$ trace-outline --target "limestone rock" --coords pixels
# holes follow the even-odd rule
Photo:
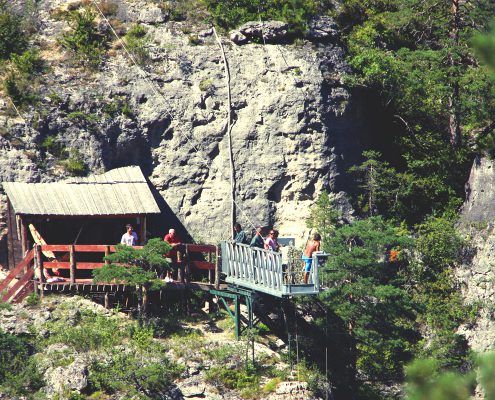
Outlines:
[[[339,29],[337,24],[333,18],[329,16],[321,15],[320,16],[316,16],[311,19],[308,24],[308,31],[306,37],[310,40],[333,40],[339,38]]]
[[[255,21],[249,21],[238,28],[239,32],[250,40],[256,39],[260,39],[270,43],[278,43],[282,42],[287,39],[288,31],[288,24],[284,22],[280,21],[263,21],[259,22]]]
[[[245,35],[238,31],[231,31],[230,34],[230,40],[235,43],[239,45],[244,44],[248,42],[248,38]]]

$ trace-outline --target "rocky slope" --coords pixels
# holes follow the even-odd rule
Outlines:
[[[33,39],[48,67],[40,83],[40,103],[21,112],[24,121],[15,114],[7,98],[0,103],[0,126],[5,134],[0,137],[0,176],[2,181],[47,181],[61,179],[68,175],[67,170],[40,145],[51,135],[87,166],[89,172],[99,172],[124,165],[139,164],[187,230],[196,238],[218,239],[228,236],[230,187],[230,174],[226,130],[227,106],[227,89],[221,52],[210,27],[199,23],[169,21],[168,12],[151,1],[113,1],[119,6],[112,20],[122,35],[132,24],[140,23],[147,31],[145,48],[150,58],[141,68],[132,62],[119,41],[113,36],[103,64],[97,71],[86,70],[74,62],[73,56],[60,47],[59,39],[69,28],[66,21],[55,16],[76,1],[42,0],[37,3],[37,32]],[[357,158],[367,131],[361,108],[341,82],[347,69],[337,35],[329,20],[312,22],[315,28],[311,37],[292,44],[253,44],[237,45],[224,36],[222,40],[230,67],[233,115],[232,146],[237,184],[238,218],[242,225],[276,225],[284,236],[305,237],[307,233],[304,222],[310,206],[322,191],[332,191],[339,200],[340,206],[349,211],[342,192],[345,182],[339,177]],[[108,23],[98,15],[98,29],[111,35]]]
[[[280,378],[273,379],[265,372],[271,370],[278,376],[287,376],[288,365],[283,362],[280,355],[268,346],[277,346],[268,338],[260,337],[254,346],[255,358],[261,372],[260,380],[249,385],[249,393],[224,387],[229,371],[245,369],[246,342],[236,341],[230,328],[220,329],[216,323],[197,315],[196,322],[167,323],[160,339],[152,339],[147,329],[141,330],[136,323],[117,311],[107,310],[85,298],[58,296],[47,297],[40,305],[16,305],[9,308],[0,308],[0,331],[26,338],[33,344],[33,356],[42,374],[43,384],[37,395],[44,394],[47,398],[72,399],[83,393],[85,397],[103,399],[140,398],[193,399],[201,398],[218,399],[262,398],[269,400],[298,399],[307,400],[316,398],[308,388],[308,383],[296,380],[302,370],[295,369],[294,378],[286,381]],[[160,381],[152,382],[153,367],[157,362],[170,367],[174,362],[180,373],[168,387],[157,392]],[[137,375],[118,385],[114,384],[128,375],[133,377],[132,370]],[[140,370],[149,373],[139,385]],[[11,399],[7,395],[0,390],[0,399]],[[112,383],[107,382],[108,377],[113,381],[113,393],[108,388]],[[229,325],[228,321],[217,321],[218,325]],[[118,366],[120,373],[114,370],[116,363],[122,363]],[[165,374],[160,379],[167,379]]]

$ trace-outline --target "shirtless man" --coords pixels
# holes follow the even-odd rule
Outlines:
[[[304,284],[308,283],[309,274],[311,269],[313,253],[316,251],[320,251],[320,246],[321,238],[320,234],[316,233],[313,236],[312,240],[308,241],[307,245],[303,253],[302,258],[304,262]]]

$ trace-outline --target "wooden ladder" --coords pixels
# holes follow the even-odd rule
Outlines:
[[[32,280],[35,270],[33,265],[34,251],[32,248],[26,255],[23,260],[16,265],[14,269],[11,270],[3,282],[0,283],[0,302],[6,302],[19,303],[27,296],[34,291],[34,284]],[[9,284],[16,278],[18,278],[16,283],[9,288]],[[24,274],[19,278],[17,277],[22,273]]]

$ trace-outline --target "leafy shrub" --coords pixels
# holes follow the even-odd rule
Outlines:
[[[43,149],[51,154],[55,157],[60,158],[64,157],[65,159],[66,150],[65,146],[58,140],[56,136],[52,135],[48,135],[43,141],[41,145]]]
[[[125,36],[125,42],[128,50],[132,53],[135,58],[137,63],[141,65],[145,64],[149,59],[149,54],[146,48],[147,40],[146,36],[147,32],[146,28],[139,24],[136,24],[129,30]]]
[[[38,97],[32,90],[32,83],[24,76],[20,74],[13,71],[10,71],[6,76],[3,83],[4,90],[17,107],[21,107],[27,105],[34,104],[38,101]]]
[[[261,377],[254,368],[242,369],[235,369],[224,366],[218,366],[210,369],[206,372],[205,377],[206,381],[212,384],[220,390],[231,389],[241,390],[251,388],[259,388]]]
[[[160,357],[159,361],[147,362],[144,360],[149,359],[149,353],[146,357],[131,353],[123,353],[115,351],[109,361],[96,361],[90,366],[89,371],[88,384],[90,392],[96,392],[100,391],[110,394],[118,392],[124,392],[130,396],[136,395],[139,393],[145,393],[152,398],[162,398],[164,392],[168,388],[175,378],[179,376],[183,369],[180,365],[171,362],[166,358]],[[157,358],[155,353],[153,358]]]
[[[12,54],[10,58],[14,67],[18,72],[27,76],[32,76],[41,72],[42,72],[44,66],[44,62],[36,49],[30,49],[21,54]]]
[[[15,336],[0,331],[0,393],[16,396],[17,395],[25,396],[35,392],[43,386],[42,376],[38,369],[34,359],[29,356],[28,346],[27,342]]]
[[[26,304],[29,306],[35,306],[40,304],[40,298],[37,294],[33,292],[26,298]]]
[[[101,64],[104,54],[107,37],[103,35],[98,34],[96,30],[95,19],[95,14],[91,9],[86,7],[79,11],[75,11],[69,14],[68,21],[72,28],[72,31],[63,35],[60,43],[75,56],[77,60],[90,67],[95,68]]]
[[[212,16],[214,23],[218,26],[226,30],[234,28],[248,21],[269,20],[281,20],[288,23],[291,31],[295,34],[300,34],[306,30],[307,20],[318,11],[315,1],[310,0],[210,0],[205,0],[208,10]]]
[[[44,345],[63,343],[77,351],[99,350],[100,349],[110,348],[120,343],[124,338],[129,337],[129,333],[121,328],[117,320],[100,315],[91,311],[84,311],[80,312],[75,310],[59,319],[55,321],[47,322],[45,328],[50,332],[50,336],[43,340]],[[72,314],[72,317],[68,316]]]
[[[15,15],[4,3],[0,2],[0,59],[7,59],[14,53],[22,52],[27,47],[27,39],[25,35],[21,30],[22,22],[21,18]]]
[[[78,149],[72,148],[68,159],[63,162],[67,170],[71,175],[78,176],[82,176],[86,175],[88,171],[88,167],[85,163],[81,154]]]

